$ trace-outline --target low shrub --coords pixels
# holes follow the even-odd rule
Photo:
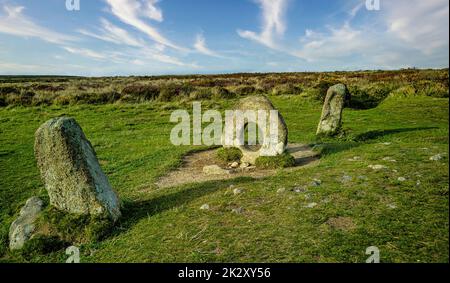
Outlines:
[[[217,86],[211,89],[212,97],[215,99],[230,99],[235,97],[235,95],[225,88],[223,87]]]
[[[257,92],[256,88],[254,86],[246,85],[239,85],[241,86],[236,86],[230,89],[236,95],[241,96],[245,96],[253,94]]]
[[[138,102],[142,102],[156,99],[159,95],[161,90],[157,87],[153,85],[145,85],[136,84],[132,85],[129,85],[122,89],[121,95],[128,95],[132,97],[134,101]]]
[[[198,88],[190,94],[190,98],[194,100],[198,100],[211,99],[212,95],[211,89],[206,87],[204,88]]]
[[[261,156],[257,158],[255,164],[257,168],[264,169],[277,169],[291,167],[295,166],[295,160],[293,156],[288,153],[283,153],[283,154],[275,156]]]
[[[101,240],[109,234],[113,227],[113,222],[109,219],[105,217],[100,217],[85,215],[70,214],[60,211],[53,207],[49,207],[43,212],[38,221],[38,230],[44,231],[44,234],[58,237],[61,241],[71,243],[84,243],[95,242]]]
[[[26,242],[21,250],[19,251],[21,256],[28,260],[29,260],[39,255],[43,255],[51,253],[62,249],[68,245],[66,242],[62,241],[57,237],[55,236],[37,235]]]
[[[226,148],[222,147],[217,150],[217,156],[221,161],[226,162],[231,162],[240,161],[240,160],[242,157],[242,152],[238,148],[232,147],[230,148]]]
[[[292,84],[282,84],[280,85],[276,85],[272,90],[272,95],[296,95],[302,93],[302,88],[296,85]]]

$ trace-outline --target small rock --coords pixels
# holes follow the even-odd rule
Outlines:
[[[394,173],[398,173],[398,170],[394,169],[391,171]]]
[[[256,166],[249,166],[241,169],[245,170],[243,171],[251,171],[256,169]]]
[[[311,203],[310,203],[304,206],[306,208],[313,208],[317,206],[317,203],[313,202]]]
[[[379,170],[388,169],[388,167],[384,165],[369,165],[368,168],[370,168],[374,170]]]
[[[207,166],[203,167],[203,173],[205,173],[207,175],[224,175],[231,174],[231,171],[226,169],[224,169],[220,167],[217,165],[209,165],[211,166]]]
[[[246,162],[244,162],[240,164],[240,168],[246,168],[250,166],[250,164]]]
[[[236,195],[243,193],[242,192],[242,190],[238,188],[236,188],[233,190],[233,194]]]
[[[361,175],[359,176],[358,177],[359,180],[364,180],[364,181],[369,179],[366,177],[368,176]]]
[[[348,159],[348,161],[360,161],[361,159],[361,157],[359,156],[355,156],[352,158]]]
[[[245,210],[241,207],[237,208],[233,208],[232,211],[232,212],[238,214],[242,214],[244,211]]]
[[[440,154],[436,154],[438,155],[435,155],[429,158],[431,159],[428,160],[434,161],[438,161],[442,160],[443,156]]]
[[[202,210],[209,210],[210,208],[209,204],[204,204],[199,208]]]
[[[398,177],[397,181],[398,180],[400,182],[405,182],[406,180],[406,178],[402,177]]]
[[[419,179],[418,181],[417,179],[416,186],[420,186],[421,185],[421,181]]]
[[[341,182],[343,183],[347,183],[352,181],[353,179],[353,177],[346,175],[345,175],[341,178]]]
[[[25,243],[27,241],[31,238],[34,232],[35,228],[35,222],[39,214],[43,208],[43,201],[37,197],[33,197],[28,199],[25,204],[20,211],[19,217],[11,224],[9,232],[9,246],[11,250],[21,249]]]
[[[385,161],[392,162],[398,162],[396,160],[391,157],[386,157],[381,160]]]
[[[305,187],[295,187],[293,190],[294,192],[299,193],[304,193],[308,191]]]
[[[232,168],[238,168],[239,167],[239,163],[238,162],[234,162],[229,166]]]
[[[392,144],[391,142],[385,142],[380,144],[388,146]]]
[[[395,209],[398,207],[394,204],[388,204],[387,207],[391,209]]]
[[[317,187],[321,185],[322,183],[322,181],[318,179],[313,179],[313,182],[312,180],[311,185]]]
[[[278,194],[283,193],[285,192],[285,188],[281,188],[277,190],[277,192]]]

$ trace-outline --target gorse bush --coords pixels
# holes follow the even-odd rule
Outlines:
[[[293,156],[288,153],[283,153],[283,154],[275,156],[261,156],[257,158],[255,164],[257,168],[264,169],[278,169],[282,168],[293,167],[295,164],[295,160]]]
[[[241,150],[235,147],[227,148],[222,147],[224,148],[219,148],[217,151],[217,156],[219,159],[220,160],[224,162],[228,162],[241,161],[239,160],[243,157]]]

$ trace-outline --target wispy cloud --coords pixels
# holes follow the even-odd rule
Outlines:
[[[89,49],[84,48],[66,47],[68,46],[64,47],[63,48],[68,52],[74,54],[80,55],[86,57],[87,57],[98,60],[102,60],[107,59],[107,56],[103,54]]]
[[[160,22],[163,21],[163,15],[161,10],[156,7],[157,0],[106,0],[110,7],[111,13],[117,17],[123,22],[134,27],[144,33],[157,43],[179,50],[185,50],[185,49],[173,43],[159,32],[156,28],[148,24],[144,19],[148,19]]]
[[[196,41],[194,45],[195,50],[196,50],[200,53],[206,55],[219,58],[224,58],[220,54],[208,48],[206,44],[206,41],[203,35],[202,34],[198,34],[196,38]]]
[[[288,0],[255,0],[259,4],[262,11],[262,29],[260,33],[257,33],[253,31],[243,30],[239,30],[237,31],[240,36],[247,39],[253,40],[270,48],[277,49],[278,47],[276,40],[283,35],[286,29],[285,18],[285,14],[288,2]]]
[[[137,47],[141,47],[145,45],[145,43],[142,39],[134,37],[127,31],[114,25],[110,22],[103,18],[100,20],[102,28],[101,28],[98,33],[91,32],[83,29],[78,30],[78,32],[84,35],[92,37],[101,40],[121,45],[127,45]]]
[[[3,8],[4,14],[0,16],[0,33],[4,33],[22,37],[34,37],[52,43],[61,44],[77,40],[77,38],[53,31],[34,22],[24,14],[25,7],[21,6],[4,6]]]

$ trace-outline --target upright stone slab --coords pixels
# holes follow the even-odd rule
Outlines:
[[[37,197],[33,197],[28,199],[25,204],[20,211],[19,217],[11,224],[9,232],[9,244],[10,250],[14,250],[21,249],[24,245],[33,235],[35,231],[35,222],[43,208],[43,201]]]
[[[55,118],[42,125],[35,134],[35,154],[38,166],[50,199],[50,204],[59,209],[71,213],[99,216],[103,215],[108,216],[115,221],[120,217],[120,202],[116,193],[111,187],[107,177],[103,172],[99,164],[94,150],[91,144],[86,138],[81,128],[73,118]]]
[[[323,108],[321,119],[318,126],[317,133],[315,134],[322,136],[332,136],[338,134],[341,129],[342,123],[342,113],[346,103],[350,99],[350,95],[347,88],[344,84],[338,84],[329,88],[325,101]]]

